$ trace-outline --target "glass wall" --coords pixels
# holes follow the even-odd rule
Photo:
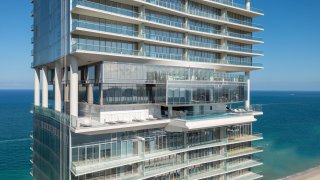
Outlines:
[[[138,163],[134,163],[136,164],[126,165],[121,167],[109,169],[97,172],[87,174],[76,177],[73,175],[71,179],[74,180],[88,180],[107,179],[120,179],[125,178],[134,177],[138,178],[141,174],[141,172],[139,169]]]
[[[137,29],[137,25],[115,21],[104,19],[93,17],[75,14],[73,17],[72,24],[72,28],[75,29],[76,27],[85,28],[101,31],[113,33],[126,35],[133,36],[137,36],[138,34]]]
[[[241,24],[250,26],[254,25],[252,23],[252,18],[241,15],[234,13],[228,11],[227,13],[228,21]]]
[[[170,47],[166,46],[162,46],[147,44],[145,44],[144,47],[144,52],[145,56],[150,57],[165,59],[182,60],[183,60],[183,49],[181,48]]]
[[[103,63],[104,75],[103,83],[108,83],[131,82],[136,81],[153,84],[156,83],[164,83],[168,80],[178,80],[201,81],[208,81],[215,82],[213,81],[222,82],[244,82],[244,78],[243,74],[235,73],[219,73],[212,69],[193,68],[183,67],[164,66],[158,65],[153,65],[130,63],[124,63],[110,62],[106,61]]]
[[[119,3],[115,1],[109,0],[73,0],[73,6],[78,5],[76,4],[81,5],[106,11],[114,13],[132,17],[138,17],[138,8],[134,6],[132,6],[125,4]]]
[[[230,139],[239,138],[243,136],[247,136],[252,134],[252,124],[242,124],[240,125],[235,125],[227,127],[226,130],[227,137]]]
[[[184,39],[184,35],[185,34],[172,31],[163,30],[149,27],[145,27],[145,38],[150,39],[161,41],[164,41],[169,42],[182,44]]]
[[[123,41],[107,39],[103,38],[94,37],[78,35],[74,35],[72,39],[73,44],[72,47],[73,51],[78,50],[83,50],[94,51],[112,53],[122,54],[131,55],[136,55],[138,54],[137,47],[137,43]]]
[[[206,37],[193,35],[189,35],[188,38],[188,44],[192,46],[196,46],[212,48],[220,48],[220,40]]]
[[[213,7],[202,4],[192,1],[190,1],[189,4],[188,8],[188,12],[191,14],[197,15],[209,18],[220,19],[221,15],[221,10]]]
[[[204,51],[190,50],[188,52],[188,59],[191,61],[198,62],[202,62],[215,63],[219,62],[220,56],[220,54],[216,53],[208,52]]]
[[[222,162],[218,161],[217,162],[213,162],[201,164],[189,167],[188,168],[188,173],[190,177],[191,175],[191,177],[198,174],[209,172],[211,172],[219,169],[222,168]]]
[[[162,13],[154,11],[148,9],[145,11],[146,15],[146,20],[155,22],[172,26],[174,26],[182,28],[184,25],[184,18],[177,16],[172,15],[164,13]]]
[[[68,32],[65,33],[61,31],[65,28],[65,26],[69,27],[70,12],[69,9],[69,1],[42,1],[38,0],[33,2],[34,7],[33,10],[33,32],[34,30],[33,37],[34,38],[33,51],[34,60],[33,65],[35,66],[52,62],[60,58],[69,53],[68,46],[70,40]],[[66,46],[66,50],[61,48]],[[66,37],[65,41],[61,40]]]
[[[219,140],[221,139],[220,134],[220,128],[215,128],[211,129],[205,129],[193,131],[191,131],[187,133],[187,144],[190,146],[194,146],[202,144],[207,142]]]
[[[207,84],[192,84],[192,86],[187,84],[169,84],[168,86],[167,103],[172,105],[179,104],[194,104],[213,103],[236,102],[245,101],[245,84],[241,83],[227,83],[229,84],[223,83],[209,83]]]
[[[253,65],[252,61],[252,57],[239,56],[233,55],[227,55],[226,59],[228,62],[229,63],[233,64],[246,65],[250,66]]]
[[[216,34],[220,33],[221,27],[219,25],[211,24],[204,22],[193,20],[189,20],[188,25],[189,29],[191,30],[203,32]]]
[[[251,53],[253,52],[252,47],[252,45],[250,44],[245,44],[241,43],[233,42],[228,41],[227,44],[228,50],[236,51],[247,52]]]
[[[184,11],[184,0],[146,0],[146,2],[152,3],[157,5],[173,9],[180,11]]]
[[[33,110],[33,152],[32,156],[33,164],[33,177],[36,179],[46,180],[55,179],[61,179],[65,180],[69,179],[69,145],[69,126],[68,122],[67,117],[53,110],[47,109],[48,108],[35,107]]]

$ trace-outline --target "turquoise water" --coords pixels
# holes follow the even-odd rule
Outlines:
[[[259,156],[264,160],[264,165],[260,168],[265,176],[264,179],[275,179],[299,172],[320,164],[320,92],[252,92],[252,98],[253,104],[263,104],[264,116],[258,116],[258,122],[255,123],[254,128],[255,132],[260,132],[264,134],[264,140],[259,142],[259,145],[263,146],[265,151]],[[29,132],[32,130],[32,118],[30,112],[33,99],[33,92],[30,90],[16,91],[0,90],[0,180],[16,180],[32,179],[29,174],[31,166],[29,161],[31,157]]]

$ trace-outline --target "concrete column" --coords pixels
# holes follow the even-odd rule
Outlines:
[[[139,24],[138,27],[138,37],[146,37],[144,36],[145,30],[145,26],[142,22],[142,24]]]
[[[62,89],[61,78],[61,67],[60,62],[57,62],[55,65],[55,74],[54,78],[55,82],[54,90],[55,94],[55,110],[59,112],[61,112],[62,106],[61,101],[62,95],[61,97],[62,92],[61,94]]]
[[[251,9],[251,0],[246,0],[246,9],[249,10]]]
[[[36,68],[34,70],[34,105],[36,106],[40,106],[40,69]]]
[[[184,36],[183,42],[184,41],[183,43],[186,45],[188,45],[188,38],[189,40],[188,36],[189,37],[188,33],[185,33]]]
[[[141,7],[140,5],[138,12],[139,10],[139,17],[142,19],[146,18],[145,17],[145,7],[143,4]]]
[[[144,55],[144,42],[139,42],[138,47],[139,53],[140,55]]]
[[[168,106],[168,115],[170,119],[173,115],[173,113],[172,106]]]
[[[188,61],[189,61],[188,56],[188,49],[184,49],[183,54],[183,60]]]
[[[184,3],[185,1],[184,6],[185,12],[188,12],[189,0],[185,0]]]
[[[245,109],[248,110],[250,109],[250,72],[245,72],[245,77],[247,85],[247,93],[246,91],[247,95],[247,98],[245,102]]]
[[[184,19],[184,28],[188,29],[189,20],[186,16]]]
[[[70,59],[70,114],[73,116],[78,117],[78,67],[77,60],[75,57],[71,56]]]
[[[93,84],[88,84],[86,88],[87,88],[87,103],[89,104],[93,104]]]
[[[42,68],[42,107],[48,108],[48,79],[47,74],[48,76],[48,70],[46,66],[45,66],[43,67]]]

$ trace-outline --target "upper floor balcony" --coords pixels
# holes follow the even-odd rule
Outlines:
[[[116,141],[96,142],[72,147],[72,170],[74,174],[79,175],[92,172],[119,167],[130,164],[139,163],[143,163],[144,161],[155,160],[160,157],[167,157],[165,156],[175,155],[179,156],[186,153],[186,159],[173,159],[163,162],[159,162],[155,161],[153,165],[145,165],[142,175],[144,178],[153,176],[159,173],[158,168],[162,169],[161,173],[169,172],[176,169],[187,168],[194,165],[215,162],[218,164],[222,161],[227,159],[250,155],[261,152],[262,150],[256,147],[246,147],[237,151],[237,154],[230,155],[228,152],[218,151],[212,154],[202,155],[194,158],[192,155],[195,151],[200,151],[203,149],[217,148],[221,146],[225,146],[228,142],[224,139],[204,142],[197,144],[189,144],[180,146],[170,147],[166,143],[160,146],[155,144],[150,146],[147,138],[139,137],[135,138]],[[230,163],[225,166],[221,166],[222,173],[223,173],[256,166],[263,164],[259,160],[253,159],[249,159],[242,162],[230,164]],[[192,173],[190,172],[192,176],[201,176],[206,175],[206,172],[200,171],[202,172]]]
[[[251,6],[249,10],[246,6],[247,5],[236,3],[231,0],[208,0],[211,1],[214,3],[225,5],[228,7],[233,7],[237,9],[240,9],[244,11],[248,11],[256,14],[263,15],[263,11],[260,9],[259,9],[252,7]],[[187,8],[186,7],[184,4],[171,2],[167,1],[159,0],[143,0],[145,1],[156,5],[161,6],[179,11],[184,12],[185,12]]]
[[[222,69],[226,71],[241,71],[237,68],[243,69],[242,68],[248,69],[245,71],[249,71],[258,69],[262,69],[263,67],[261,63],[256,63],[248,60],[244,61],[240,60],[220,59],[204,57],[202,56],[188,55],[167,53],[158,52],[154,52],[146,50],[141,51],[133,49],[128,49],[96,44],[83,43],[75,42],[72,46],[72,53],[88,53],[94,55],[97,53],[103,53],[100,55],[113,56],[120,58],[123,57],[135,59],[139,59],[145,61],[157,61],[157,63],[161,63],[165,64],[169,61],[174,61],[178,64],[183,62],[194,63],[206,63],[216,67],[216,69]],[[237,49],[235,48],[228,48],[231,49]],[[188,66],[194,66],[189,64]]]
[[[184,22],[165,20],[167,19],[151,17],[149,14],[139,13],[133,9],[128,9],[105,5],[105,4],[96,3],[91,1],[85,0],[73,0],[73,9],[77,9],[77,6],[77,5],[87,7],[92,10],[96,9],[98,10],[129,17],[138,20],[138,22],[142,23],[145,21],[151,21],[175,27],[181,28],[185,28],[188,26]],[[194,18],[208,22],[210,22],[222,25],[223,24],[227,24],[232,27],[249,30],[250,31],[256,31],[263,30],[262,26],[254,23],[250,21],[246,21],[229,17],[218,15],[214,15],[206,13],[196,10],[188,10],[177,14],[181,16],[185,16],[190,18]],[[136,3],[143,3],[143,1],[137,0]],[[151,2],[158,2],[151,0],[149,4],[154,4]],[[181,11],[176,11],[179,12]],[[227,35],[229,34],[224,34]]]

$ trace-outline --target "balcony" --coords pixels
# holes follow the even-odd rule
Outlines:
[[[199,62],[226,65],[232,65],[241,66],[254,67],[258,69],[260,69],[263,67],[261,63],[255,63],[242,61],[232,60],[226,60],[210,58],[203,57],[189,56],[184,56],[181,54],[172,54],[153,52],[146,51],[142,52],[132,49],[126,49],[107,46],[90,44],[86,43],[74,43],[72,46],[72,52],[82,51],[86,51],[104,53],[113,54],[119,56],[119,55],[124,56],[131,56],[149,59],[150,60],[155,60],[152,58],[155,58],[161,60],[171,60],[180,61],[195,62]],[[248,51],[250,50],[238,48],[240,49]],[[231,48],[233,52],[235,48]],[[161,37],[162,39],[165,37]]]
[[[263,11],[259,9],[255,8],[252,7],[248,10],[244,4],[240,4],[236,3],[231,0],[210,0],[217,3],[222,4],[229,6],[236,7],[234,8],[239,8],[243,10],[250,11],[254,13],[264,14],[263,13]],[[146,2],[151,3],[156,5],[161,6],[175,10],[183,12],[185,12],[185,6],[181,4],[181,5],[174,3],[169,2],[160,0],[145,0]]]
[[[260,133],[254,133],[251,135],[244,135],[233,137],[229,137],[228,140],[228,144],[233,144],[238,143],[251,141],[262,140],[263,138],[262,134]]]
[[[245,10],[257,13],[263,14],[263,11],[259,9],[252,7],[249,9],[248,10],[244,4],[240,4],[236,3],[231,0],[212,0],[210,1],[216,2],[221,4],[225,4],[226,5],[231,6]]]
[[[228,179],[233,180],[254,180],[259,179],[263,177],[263,175],[261,175],[261,172],[247,172],[247,173],[234,177],[228,177]]]
[[[242,156],[247,154],[251,154],[258,153],[263,151],[263,148],[261,147],[244,147],[246,148],[242,148],[233,150],[228,150],[227,155],[229,158]]]
[[[72,5],[73,5],[73,9],[76,5],[79,5],[87,7],[109,12],[122,15],[131,17],[135,17],[135,18],[139,17],[139,13],[135,12],[132,9],[131,11],[126,9],[119,8],[111,6],[105,5],[98,3],[93,2],[85,0],[73,0]]]
[[[184,28],[186,24],[182,22],[172,21],[148,15],[140,14],[139,13],[132,10],[129,10],[121,8],[110,6],[89,1],[85,0],[74,0],[73,3],[73,8],[74,8],[78,5],[96,9],[109,12],[134,18],[141,19],[149,21],[167,25],[180,28]],[[205,13],[201,11],[193,10],[188,10],[185,15],[191,15],[206,18],[217,20],[220,24],[222,21],[230,23],[232,25],[241,26],[245,26],[248,28],[257,28],[261,31],[263,27],[260,25],[250,22],[227,17],[225,17],[218,15]],[[173,10],[179,9],[178,11],[182,10],[184,11],[182,7],[177,7],[171,4],[174,4],[157,0],[146,0],[148,3],[157,5],[158,6],[167,7],[165,8],[172,7],[169,9],[175,9]]]

